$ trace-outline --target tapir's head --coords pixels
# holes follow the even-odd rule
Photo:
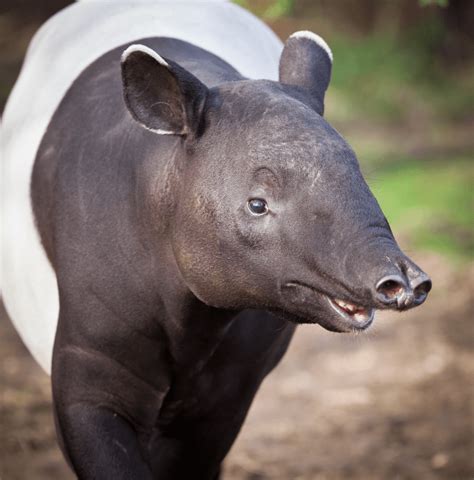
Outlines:
[[[179,135],[176,159],[180,163],[178,187],[174,193],[174,209],[170,235],[177,264],[188,287],[204,303],[221,308],[255,308],[271,310],[293,321],[316,323],[335,331],[362,330],[371,324],[376,308],[406,309],[422,304],[431,288],[431,281],[398,247],[385,217],[363,178],[354,152],[342,137],[322,118],[324,96],[330,77],[332,54],[325,42],[315,34],[300,32],[288,38],[281,57],[279,82],[246,80],[224,83],[210,90],[186,70],[143,46],[132,46],[123,55],[122,68],[126,103],[134,118],[157,134]]]

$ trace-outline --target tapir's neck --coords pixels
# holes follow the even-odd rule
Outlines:
[[[159,253],[161,259],[160,263],[166,271],[166,281],[159,284],[160,310],[157,314],[157,319],[165,331],[170,342],[169,351],[175,363],[181,368],[188,367],[190,372],[195,372],[203,367],[219,345],[227,331],[230,327],[236,314],[234,311],[219,309],[206,305],[191,292],[180,273],[173,256],[169,242]]]
[[[145,283],[147,291],[141,293],[150,299],[151,308],[149,313],[158,324],[157,329],[163,330],[169,342],[169,352],[173,360],[182,370],[185,364],[193,371],[202,367],[216,349],[230,325],[235,313],[211,307],[200,301],[188,287],[177,265],[172,245],[173,229],[175,210],[182,188],[182,173],[186,160],[182,137],[159,135],[139,129],[136,133],[143,135],[135,145],[131,168],[133,172],[130,176],[133,180],[129,197],[133,202],[131,213],[132,222],[128,234],[134,237],[131,244],[141,251],[141,257],[146,259],[143,266],[147,270]]]

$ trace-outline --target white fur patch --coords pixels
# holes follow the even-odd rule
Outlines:
[[[160,64],[168,68],[169,68],[169,64],[156,52],[152,49],[144,45],[140,44],[133,44],[126,49],[122,54],[121,59],[121,63],[125,62],[129,55],[135,52],[140,52],[144,53],[148,55],[154,59]]]
[[[332,64],[333,60],[333,55],[331,49],[322,37],[310,31],[299,31],[292,34],[289,38],[304,38],[313,41],[325,51],[329,57]]]

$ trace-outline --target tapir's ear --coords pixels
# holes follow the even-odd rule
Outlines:
[[[134,119],[146,128],[159,134],[178,135],[185,135],[198,132],[202,112],[208,91],[207,87],[189,72],[175,63],[164,59],[150,48],[139,44],[128,47],[123,53],[121,61],[124,97],[127,106]]]
[[[300,87],[310,92],[316,104],[318,112],[322,115],[324,110],[324,96],[330,80],[333,56],[328,44],[319,36],[309,31],[300,31],[291,35],[286,42],[280,59],[279,72],[279,79],[281,83],[294,86]]]

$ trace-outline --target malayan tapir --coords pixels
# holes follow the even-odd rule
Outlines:
[[[113,1],[88,0],[71,5],[48,21],[35,36],[5,110],[2,128],[2,289],[7,311],[28,348],[46,371],[51,372],[57,434],[64,456],[80,479],[217,479],[221,464],[238,433],[261,382],[285,353],[297,323],[313,323],[338,332],[361,331],[372,323],[375,309],[407,309],[423,303],[432,285],[427,275],[400,251],[385,218],[361,174],[355,154],[341,136],[323,119],[324,97],[331,76],[332,54],[325,41],[311,32],[296,32],[283,45],[262,22],[229,1]]]

